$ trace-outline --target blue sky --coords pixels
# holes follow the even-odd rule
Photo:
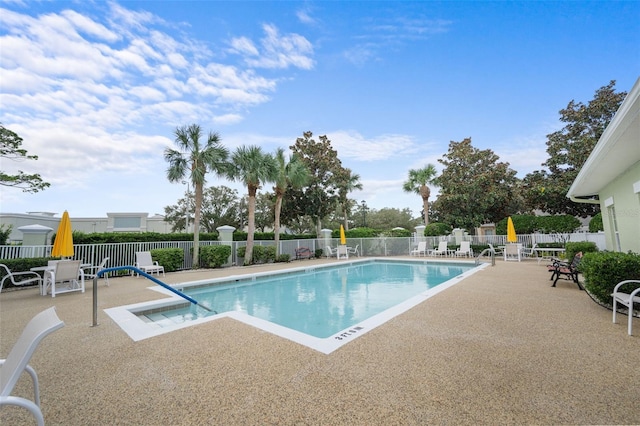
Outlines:
[[[163,150],[172,145],[175,127],[198,122],[205,131],[217,131],[230,151],[241,145],[258,145],[271,153],[278,147],[288,148],[305,131],[328,136],[344,165],[360,175],[364,189],[350,195],[376,209],[387,207],[421,209],[421,199],[400,189],[410,169],[437,162],[447,151],[449,142],[471,137],[474,147],[491,149],[523,177],[546,161],[546,135],[563,127],[558,112],[572,100],[588,103],[597,89],[616,79],[617,91],[628,91],[640,75],[640,2],[337,2],[216,2],[212,1],[42,2],[0,1],[0,122],[24,138],[24,147],[40,160],[15,163],[2,158],[2,170],[39,173],[52,187],[36,195],[2,187],[0,212],[9,213],[69,211],[71,217],[104,217],[108,211],[161,213],[185,193],[186,186],[167,182]],[[246,193],[240,185],[209,175],[208,185],[228,185]]]

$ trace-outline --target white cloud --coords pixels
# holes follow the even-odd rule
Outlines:
[[[371,139],[367,139],[357,132],[341,130],[339,131],[331,132],[327,134],[332,143],[333,147],[338,151],[341,158],[351,158],[366,162],[375,161],[408,155],[416,153],[418,149],[417,145],[413,137],[408,135],[392,134],[382,135]]]
[[[303,69],[312,69],[315,63],[311,56],[313,53],[313,46],[306,38],[297,34],[290,34],[281,36],[275,25],[265,24],[263,28],[265,35],[260,42],[261,50],[252,41],[245,37],[235,38],[231,40],[231,52],[243,56],[247,66],[258,68],[268,68],[283,69],[291,66]]]
[[[44,200],[65,192],[68,187],[85,189],[79,193],[91,194],[95,185],[104,185],[107,175],[115,187],[129,187],[124,175],[136,180],[131,185],[138,185],[146,176],[167,169],[162,154],[165,147],[172,144],[171,129],[186,123],[210,123],[216,126],[235,125],[244,120],[244,109],[269,101],[280,77],[273,72],[267,77],[252,69],[215,61],[207,45],[180,32],[167,32],[167,23],[150,13],[132,11],[114,3],[109,3],[109,18],[78,13],[70,3],[61,12],[33,15],[1,9],[3,26],[0,36],[2,59],[0,66],[0,123],[20,135],[28,152],[39,156],[37,161],[3,162],[2,169],[8,173],[21,169],[28,173],[38,173],[53,186],[46,193],[31,195],[32,199]],[[311,66],[311,45],[302,37],[295,34],[280,36],[274,26],[269,26],[259,48],[263,53],[263,65],[278,69],[292,66],[307,69]],[[250,39],[239,37],[235,47],[260,62],[258,50],[252,51]],[[2,195],[3,203],[33,203],[17,193]]]

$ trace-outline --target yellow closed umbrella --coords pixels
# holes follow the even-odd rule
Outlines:
[[[508,217],[507,226],[507,242],[512,243],[518,242],[517,241],[517,237],[514,225],[512,220],[511,217]]]
[[[52,257],[73,257],[74,253],[72,230],[68,212],[64,211],[56,233],[54,244],[52,250]]]
[[[344,229],[343,225],[340,225],[340,241],[341,245],[346,245],[346,238]]]

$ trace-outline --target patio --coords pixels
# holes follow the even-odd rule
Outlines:
[[[627,336],[626,317],[620,315],[619,324],[611,324],[611,311],[597,305],[571,282],[561,281],[553,289],[545,266],[534,262],[498,262],[494,268],[490,266],[328,355],[226,318],[134,343],[102,310],[106,308],[164,297],[146,288],[153,284],[142,278],[113,278],[108,288],[100,281],[98,327],[92,327],[92,286],[88,282],[87,291],[53,298],[39,296],[37,287],[0,293],[0,352],[4,358],[26,323],[37,313],[54,304],[66,326],[45,339],[30,362],[39,374],[43,414],[48,425],[125,424],[147,425],[236,424],[345,424],[354,425],[389,424],[639,424],[640,338]],[[167,274],[165,282],[172,283],[241,273],[235,268]],[[0,411],[0,424],[34,424],[26,410],[3,407]],[[16,388],[18,394],[32,398],[31,383],[25,374]],[[240,269],[246,273],[284,266],[278,264]],[[291,265],[337,262],[323,259],[294,261]],[[635,320],[634,329],[640,330],[640,320]]]

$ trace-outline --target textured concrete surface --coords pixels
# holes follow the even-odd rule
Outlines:
[[[0,357],[5,357],[27,322],[37,313],[54,304],[66,326],[44,339],[30,362],[39,373],[43,414],[48,425],[237,425],[344,425],[505,424],[640,424],[640,337],[626,335],[626,315],[620,315],[618,324],[612,324],[611,312],[595,303],[572,283],[562,281],[552,289],[545,267],[534,262],[498,262],[326,356],[313,350],[230,319],[223,319],[134,343],[102,310],[106,308],[161,298],[162,294],[149,290],[150,282],[140,278],[113,278],[109,287],[99,283],[99,327],[92,327],[92,290],[42,298],[34,288],[0,293]],[[167,274],[166,281],[171,283],[240,273],[237,268],[223,270]],[[35,424],[25,409],[1,407],[0,425]],[[14,392],[32,399],[31,382],[25,373]],[[290,263],[289,267],[328,261],[304,260]],[[243,268],[246,273],[280,266]],[[640,320],[634,318],[634,327],[640,335]]]

